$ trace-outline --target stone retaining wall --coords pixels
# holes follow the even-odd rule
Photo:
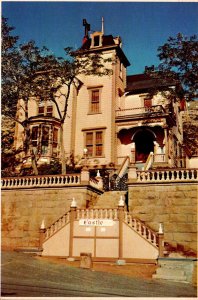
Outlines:
[[[184,246],[188,250],[189,248],[196,251],[197,247],[197,183],[184,183],[144,184],[129,184],[129,208],[134,217],[138,218],[143,221],[153,229],[158,231],[159,223],[163,223],[164,229],[164,234],[165,241],[169,242],[173,246],[180,244]]]
[[[20,189],[2,190],[2,216],[2,249],[13,249],[19,247],[38,247],[39,243],[39,229],[43,219],[47,228],[49,226],[69,210],[72,199],[74,196],[78,207],[85,208],[89,201],[92,205],[96,202],[98,195],[93,188],[86,186],[77,186],[79,187],[51,188]]]

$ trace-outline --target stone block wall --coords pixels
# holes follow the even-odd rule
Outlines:
[[[1,207],[2,225],[2,249],[14,249],[20,247],[38,247],[39,243],[39,229],[43,219],[47,228],[49,226],[68,211],[69,211],[72,199],[74,196],[78,207],[84,208],[91,203],[95,203],[98,195],[93,189],[81,186],[74,188],[70,187],[60,188],[44,188],[8,190],[2,190],[2,203]]]
[[[151,184],[129,184],[129,209],[133,216],[138,218],[143,221],[154,230],[158,231],[159,223],[163,223],[164,230],[165,242],[169,243],[175,248],[178,244],[184,246],[186,250],[192,249],[197,252],[197,195],[198,197],[197,188],[197,184],[193,183],[173,183],[155,184],[149,183]]]

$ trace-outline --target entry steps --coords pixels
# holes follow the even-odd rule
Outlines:
[[[153,274],[153,279],[161,279],[174,281],[181,282],[192,282],[192,276],[194,267],[194,263],[195,259],[185,258],[159,258],[158,261],[159,266],[157,270],[156,269],[156,274]]]

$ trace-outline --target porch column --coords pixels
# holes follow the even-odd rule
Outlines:
[[[168,162],[168,147],[169,149],[168,144],[167,129],[168,128],[164,128],[164,134],[165,138],[164,136],[165,151],[165,162]]]
[[[130,163],[134,165],[135,163],[135,144],[134,141],[131,145],[131,152]]]
[[[45,239],[46,233],[46,229],[44,224],[44,220],[43,220],[39,230],[39,249],[41,249],[42,251],[43,247],[43,243]]]

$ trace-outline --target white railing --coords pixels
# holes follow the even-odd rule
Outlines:
[[[162,106],[160,105],[155,105],[157,106],[147,107],[142,107],[134,108],[124,109],[116,110],[116,117],[130,116],[134,115],[145,114],[159,113],[163,113],[165,112]]]
[[[157,247],[158,245],[158,234],[152,230],[142,222],[141,221],[137,219],[132,217],[126,210],[125,212],[125,217],[124,219],[125,223],[139,234],[145,239],[149,242],[153,244],[153,245]]]
[[[149,156],[148,157],[144,166],[144,170],[148,170],[152,165],[153,161],[153,152],[150,152]]]
[[[44,187],[60,186],[71,185],[79,185],[81,181],[80,180],[80,174],[72,174],[70,175],[55,175],[37,176],[17,177],[6,178],[2,178],[1,183],[2,190],[3,189],[8,189],[15,188],[13,189],[19,188],[23,188]]]
[[[168,170],[164,170],[148,171],[137,171],[137,182],[179,182],[186,181],[197,182],[198,180],[198,169],[172,169]]]
[[[46,229],[45,236],[45,240],[49,239],[52,235],[53,235],[59,230],[69,223],[70,219],[70,212],[68,212],[61,217],[55,222],[50,226],[47,228]]]
[[[154,154],[154,162],[157,163],[165,162],[166,158],[165,160],[165,154]]]
[[[130,162],[130,160],[129,156],[126,156],[123,161],[120,168],[117,173],[118,177],[121,178],[123,177],[127,170]]]
[[[114,209],[77,209],[76,219],[78,220],[81,219],[106,219],[117,220],[118,218],[118,209],[116,208]]]
[[[94,178],[90,178],[89,182],[90,186],[91,186],[97,189],[102,189],[103,188],[102,183],[98,180]]]

